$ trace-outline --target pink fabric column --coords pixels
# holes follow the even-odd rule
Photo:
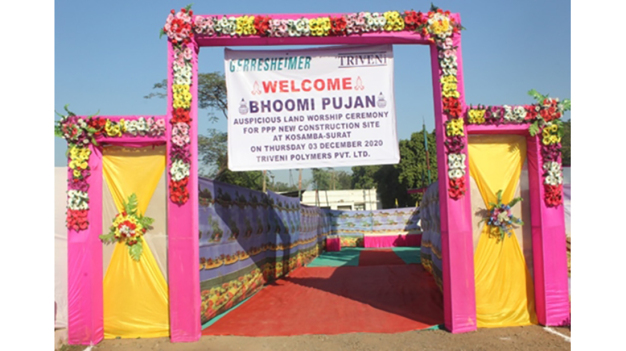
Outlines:
[[[402,247],[419,247],[421,243],[422,234],[399,234],[395,235],[375,236],[364,236],[364,247],[368,248],[379,248]]]
[[[91,175],[87,178],[90,185],[88,190],[89,202],[89,209],[88,216],[89,226],[87,230],[78,232],[68,229],[68,344],[79,344],[86,345],[99,343],[103,338],[103,297],[102,286],[103,282],[102,269],[102,243],[98,237],[102,230],[102,156],[101,149],[88,145],[92,152],[89,159],[89,164]]]
[[[334,252],[341,251],[341,247],[340,238],[328,238],[327,236],[326,241],[326,251],[330,252]]]
[[[550,326],[558,326],[568,321],[570,313],[566,243],[564,215],[564,204],[554,208],[546,206],[544,199],[543,175],[540,137],[527,137],[528,169],[531,207],[531,218],[536,312],[540,324]]]
[[[445,122],[447,118],[443,113],[439,65],[438,60],[438,50],[435,44],[431,44],[431,59],[435,113],[435,127],[437,143],[437,150],[441,227],[442,264],[444,307],[444,320],[446,329],[453,333],[462,333],[476,330],[476,307],[474,277],[473,244],[471,222],[471,204],[468,190],[460,200],[452,200],[448,194],[448,177],[447,156],[444,143],[446,139],[445,130]],[[460,104],[465,110],[461,44],[461,33],[454,35],[454,44],[457,48],[457,77]],[[469,189],[469,170],[468,160],[466,156],[466,168],[465,183]],[[460,23],[460,15],[454,14],[455,19]],[[467,155],[467,144],[463,152]]]
[[[198,216],[198,170],[197,137],[198,133],[197,98],[198,79],[197,74],[197,47],[192,57],[192,84],[191,88],[192,100],[190,114],[191,121],[190,134],[191,167],[188,186],[189,200],[183,205],[174,204],[168,197],[168,275],[170,314],[170,336],[172,342],[191,342],[199,340],[201,333],[200,305],[201,301],[200,292],[200,282],[198,265],[199,261]],[[169,182],[171,176],[169,172],[170,165],[171,137],[172,99],[172,88],[173,77],[172,66],[174,54],[172,45],[168,40],[168,100],[166,122],[166,132],[168,159],[167,166]]]

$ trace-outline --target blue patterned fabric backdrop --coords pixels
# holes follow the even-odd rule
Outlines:
[[[200,178],[199,183],[199,243],[201,292],[202,300],[202,323],[206,322],[258,291],[267,282],[282,276],[314,259],[323,249],[324,237],[330,233],[330,222],[326,213],[318,208],[305,208],[301,206],[298,199],[283,196],[270,192],[266,194],[261,192]]]
[[[417,209],[410,208],[370,211],[334,211],[301,205],[298,198],[287,197],[271,192],[265,193],[205,179],[199,177],[199,240],[202,323],[206,322],[257,292],[268,282],[285,275],[291,271],[308,263],[320,254],[325,246],[325,237],[334,234],[341,236],[342,247],[363,246],[363,235],[414,233],[419,230]]]

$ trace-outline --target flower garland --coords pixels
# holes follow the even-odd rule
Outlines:
[[[511,209],[514,205],[523,200],[521,197],[515,198],[508,204],[502,204],[502,190],[497,191],[497,203],[490,203],[491,208],[489,216],[486,223],[491,226],[490,235],[496,237],[500,240],[504,240],[505,234],[511,237],[514,224],[520,225],[524,224],[522,220],[516,217],[511,214]]]
[[[67,153],[68,161],[68,206],[66,218],[66,228],[78,231],[86,230],[89,226],[88,218],[89,202],[89,196],[87,192],[89,188],[89,183],[87,179],[90,175],[89,159],[92,152],[88,145],[98,146],[97,137],[145,136],[162,136],[165,132],[165,123],[163,119],[148,118],[140,117],[135,120],[126,120],[122,119],[116,122],[106,118],[92,116],[80,117],[69,111],[67,105],[64,108],[68,115],[58,114],[62,117],[55,125],[55,135],[66,140],[68,147]]]
[[[529,132],[531,136],[539,136],[541,143],[541,154],[543,162],[544,200],[548,207],[557,207],[563,203],[563,182],[561,152],[561,139],[563,135],[563,127],[560,119],[565,112],[571,109],[571,102],[567,99],[561,101],[557,98],[550,98],[546,95],[540,94],[533,89],[529,91],[529,95],[536,99],[537,103],[529,105],[510,106],[506,105],[501,107],[493,106],[489,107],[481,105],[474,107],[470,105],[465,115],[468,124],[479,125],[524,124],[529,124]]]
[[[462,27],[451,18],[449,11],[436,10],[429,12],[427,22],[415,24],[416,28],[421,28],[422,32],[428,34],[436,44],[439,52],[440,79],[443,111],[447,118],[445,125],[446,140],[444,141],[448,160],[448,195],[453,199],[457,200],[464,196],[466,189],[465,178],[466,166],[464,122],[462,115],[462,108],[458,89],[457,68],[458,70],[456,47],[453,42],[453,35],[459,32]]]
[[[363,12],[346,14],[335,17],[331,16],[314,18],[284,19],[274,19],[268,16],[256,15],[210,17],[194,16],[190,5],[176,13],[173,9],[167,18],[165,26],[161,30],[161,35],[165,34],[174,45],[175,65],[183,66],[186,61],[191,59],[191,55],[186,56],[185,51],[191,50],[192,34],[209,37],[235,36],[242,37],[250,36],[269,37],[344,36],[368,33],[410,31],[436,43],[438,48],[444,110],[451,125],[446,124],[447,136],[446,144],[448,156],[453,155],[455,168],[450,168],[448,173],[450,198],[460,199],[466,192],[465,178],[466,168],[465,162],[457,162],[465,152],[465,136],[463,130],[462,108],[457,83],[457,56],[452,37],[464,28],[451,17],[449,11],[443,11],[434,6],[426,13],[412,11],[389,11],[382,13]],[[188,200],[187,175],[190,164],[187,148],[173,143],[170,171],[170,198],[174,203],[183,204]],[[175,82],[172,86],[174,97],[174,109],[188,109],[191,101],[188,84],[181,84],[176,78],[183,69],[174,69]]]
[[[55,135],[64,139],[68,144],[68,150],[66,154],[68,158],[68,183],[67,200],[68,206],[66,216],[66,224],[67,228],[78,232],[87,229],[89,225],[88,217],[89,201],[89,196],[87,192],[89,188],[89,184],[87,179],[90,175],[90,168],[88,163],[91,152],[89,148],[90,144],[97,145],[95,138],[101,129],[96,129],[100,124],[91,116],[86,119],[77,116],[68,109],[68,104],[64,108],[68,115],[64,115],[58,114],[62,117],[55,125]]]
[[[388,11],[383,13],[375,12],[364,12],[344,14],[336,17],[330,16],[309,19],[305,18],[293,19],[274,19],[268,16],[256,15],[210,17],[194,16],[190,4],[177,13],[172,9],[160,34],[166,35],[172,42],[185,45],[191,43],[191,38],[193,34],[211,37],[216,36],[244,37],[249,36],[272,37],[334,36],[342,36],[376,32],[411,31],[434,40],[449,38],[452,34],[463,28],[451,18],[449,11],[443,11],[433,6],[428,13],[409,11]]]
[[[128,202],[123,201],[124,210],[116,215],[110,227],[109,233],[98,236],[106,244],[117,242],[124,242],[128,247],[130,256],[136,261],[140,261],[139,260],[143,251],[143,236],[153,223],[154,219],[140,215],[137,209],[138,204],[136,194],[132,193],[129,197]]]
[[[191,89],[193,73],[193,45],[191,39],[192,33],[210,35],[229,33],[241,35],[249,35],[257,33],[257,26],[262,24],[251,16],[223,18],[218,21],[197,16],[193,17],[193,12],[190,4],[177,13],[173,9],[167,18],[166,23],[161,31],[161,35],[166,34],[174,50],[174,58],[172,66],[173,77],[172,92],[172,118],[169,122],[172,126],[169,173],[170,173],[169,189],[170,201],[180,205],[185,204],[189,198],[188,186],[191,166],[190,137],[191,118],[190,113],[192,98]]]

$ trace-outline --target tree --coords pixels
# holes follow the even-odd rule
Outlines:
[[[437,181],[437,170],[436,141],[435,132],[425,134],[428,147],[428,163],[430,166],[430,183],[428,180],[428,166],[426,160],[426,148],[424,144],[424,130],[412,133],[410,140],[400,140],[400,152],[401,158],[400,162],[396,167],[399,172],[399,182],[407,189],[417,189],[426,187],[431,183]],[[422,194],[413,194],[411,198],[414,206],[416,201],[421,201]]]
[[[353,189],[371,189],[377,187],[377,183],[374,174],[379,170],[381,166],[377,165],[373,166],[352,166],[352,176],[351,183]]]
[[[233,172],[228,169],[227,138],[227,133],[210,128],[207,135],[198,134],[198,152],[199,172],[201,176],[211,178],[215,180],[256,190],[262,190],[262,183],[263,177],[261,171],[243,172]],[[208,110],[207,116],[210,122],[215,122],[219,119],[215,115],[215,110],[220,112],[227,119],[227,92],[224,74],[217,72],[198,74],[198,108]],[[145,96],[146,99],[167,97],[167,80],[165,79],[153,86],[153,92]]]
[[[200,156],[199,161],[203,166],[201,175],[204,177],[212,178],[227,168],[227,134],[212,128],[208,130],[208,135],[198,135],[198,152]]]
[[[318,190],[330,190],[331,179],[331,175],[329,171],[319,168],[312,168],[312,175],[314,187]]]
[[[407,188],[399,182],[399,173],[397,165],[383,165],[378,169],[374,175],[377,182],[377,191],[381,201],[382,209],[392,208],[396,208],[396,200],[398,203],[398,207],[403,207],[414,206],[414,202],[411,204],[410,197],[407,193]]]
[[[352,178],[351,174],[345,171],[341,170],[342,171],[338,171],[334,172],[333,183],[334,184],[336,189],[339,190],[343,190],[352,189]]]
[[[214,115],[214,111],[220,111],[226,119],[227,117],[227,92],[224,73],[218,72],[214,72],[210,73],[198,73],[198,109],[208,109],[208,117],[210,121],[216,121],[217,117]],[[153,85],[153,89],[155,91],[145,96],[146,99],[155,98],[167,98],[167,80],[165,79],[160,82]]]
[[[312,182],[316,185],[318,190],[343,190],[352,189],[352,175],[345,171],[335,171],[334,168],[323,169],[319,168],[313,168],[312,173],[313,177]]]
[[[562,150],[562,162],[563,166],[571,166],[571,119],[567,121],[562,123],[563,127],[563,135],[561,140]]]
[[[393,208],[397,199],[399,207],[407,207],[414,206],[417,201],[421,201],[422,194],[411,195],[407,194],[408,189],[420,188],[428,186],[428,169],[426,159],[426,149],[424,145],[424,130],[412,134],[410,140],[400,140],[399,144],[400,152],[400,162],[396,165],[352,166],[352,186],[356,189],[370,189],[375,187],[380,197],[383,208]],[[437,181],[436,145],[435,132],[426,133],[428,146],[431,182]]]

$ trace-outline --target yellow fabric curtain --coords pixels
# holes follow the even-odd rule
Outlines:
[[[511,237],[506,236],[502,241],[489,235],[490,227],[486,223],[480,236],[474,258],[475,270],[477,327],[501,327],[537,324],[534,297],[534,287],[532,279],[514,231]],[[526,142],[524,137],[515,135],[471,135],[468,143],[470,174],[476,182],[487,209],[490,209],[489,202],[497,203],[497,192],[503,189],[502,202],[509,203],[513,198],[518,184],[522,166],[526,155]]]
[[[126,243],[116,243],[103,283],[104,335],[106,339],[116,338],[159,337],[169,336],[169,319],[168,286],[146,241],[144,239],[142,256],[139,261],[134,261],[130,256]],[[165,147],[124,148],[111,146],[103,149],[103,174],[119,212],[123,211],[123,204],[133,192],[137,195],[139,213],[144,214],[157,185],[165,170]],[[149,230],[146,235],[150,235]]]

